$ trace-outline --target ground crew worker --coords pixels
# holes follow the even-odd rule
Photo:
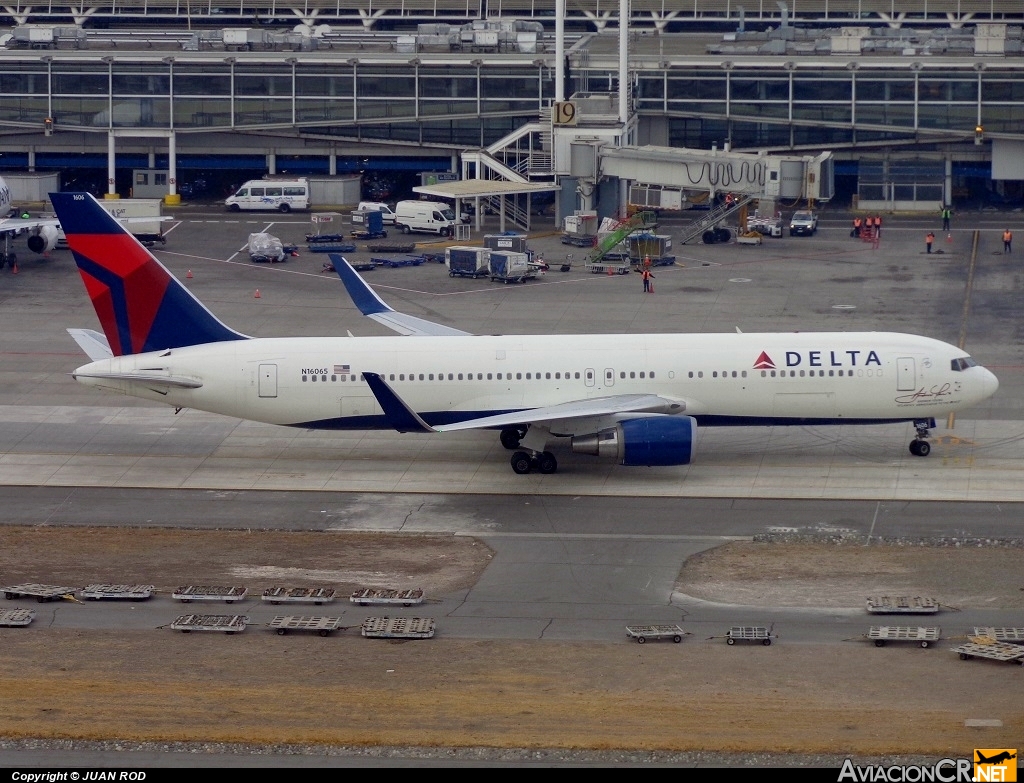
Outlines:
[[[865,238],[870,238],[873,234],[873,219],[871,216],[867,216],[864,221],[865,230],[864,235]]]
[[[645,267],[642,273],[643,289],[645,293],[651,293],[651,280],[653,276],[650,271],[650,269]]]
[[[1004,252],[1008,254],[1011,253],[1012,237],[1012,232],[1008,228],[1004,230],[1003,234]]]
[[[929,255],[932,251],[932,247],[935,237],[934,232],[928,232],[925,239],[926,245],[926,250]]]
[[[861,234],[862,221],[862,217],[856,216],[853,222],[853,231],[851,234],[852,237],[859,238]]]
[[[950,227],[951,211],[949,207],[943,207],[941,214],[943,222],[943,226],[942,227],[944,231],[948,231]]]
[[[880,238],[880,232],[882,223],[882,219],[880,215],[876,215],[874,219],[874,227],[875,231],[874,235],[876,238]]]

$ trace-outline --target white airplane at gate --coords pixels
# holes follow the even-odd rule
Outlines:
[[[436,434],[467,429],[497,429],[516,473],[554,473],[558,465],[549,445],[564,441],[573,452],[614,458],[623,465],[684,465],[692,462],[698,426],[865,424],[913,422],[918,432],[909,449],[918,457],[929,454],[928,431],[936,417],[963,410],[990,397],[998,387],[998,379],[959,348],[928,337],[886,332],[812,333],[565,335],[474,335],[391,310],[340,255],[331,258],[358,309],[402,335],[390,337],[248,338],[221,323],[88,193],[50,195],[104,331],[68,330],[93,361],[73,373],[82,384],[168,404],[278,425],[327,429],[389,429]]]

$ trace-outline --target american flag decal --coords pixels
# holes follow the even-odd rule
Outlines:
[[[341,365],[336,364],[334,367],[334,374],[350,374],[350,365],[345,364]]]

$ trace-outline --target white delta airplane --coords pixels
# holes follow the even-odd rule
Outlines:
[[[11,240],[20,233],[29,232],[27,243],[29,249],[36,253],[46,253],[57,247],[60,234],[60,226],[57,218],[28,218],[12,216],[12,192],[4,179],[0,176],[0,234],[3,240],[0,250],[0,269],[7,265],[16,270],[17,258],[16,254],[11,248]]]
[[[402,336],[250,338],[221,323],[88,193],[63,193],[50,196],[104,331],[68,330],[92,361],[72,373],[83,384],[170,405],[285,426],[328,429],[383,429],[434,434],[471,429],[498,429],[515,473],[555,473],[558,464],[548,445],[562,439],[573,452],[613,458],[623,465],[663,466],[686,465],[694,458],[697,425],[790,425],[914,423],[917,433],[909,451],[921,457],[931,452],[927,437],[936,417],[963,410],[993,395],[999,380],[959,348],[931,338],[898,333],[868,332],[584,335],[474,335],[395,311],[385,304],[340,255],[330,256],[349,294],[361,312]]]

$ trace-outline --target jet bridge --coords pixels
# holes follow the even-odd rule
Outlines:
[[[652,146],[626,147],[601,146],[598,152],[600,175],[616,177],[629,183],[629,203],[637,207],[657,209],[682,209],[694,192],[711,194],[731,193],[737,196],[775,200],[828,201],[834,194],[833,159],[830,150],[815,156],[788,156]]]

